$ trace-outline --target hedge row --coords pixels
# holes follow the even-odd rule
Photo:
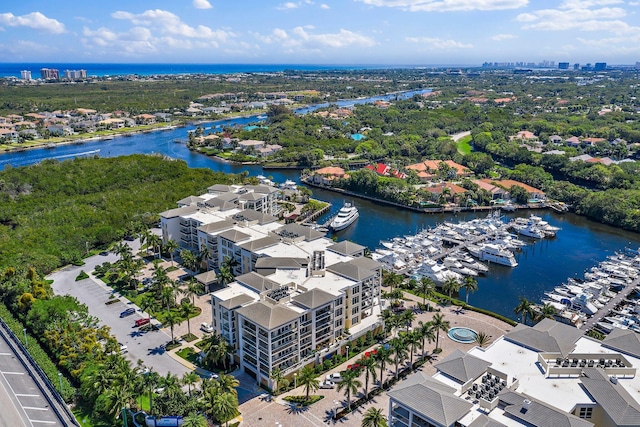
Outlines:
[[[60,383],[59,370],[56,365],[34,337],[28,334],[28,342],[26,346],[28,352],[52,383],[66,402],[70,402],[74,398],[75,390],[66,377],[62,376],[62,391],[60,388]],[[22,343],[24,346],[24,325],[17,319],[13,316],[4,303],[0,302],[0,316]]]

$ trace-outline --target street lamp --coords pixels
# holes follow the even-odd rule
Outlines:
[[[25,343],[25,347],[28,347],[28,343],[27,332],[26,328],[23,328],[24,337]]]
[[[350,346],[348,345],[346,345],[347,359],[348,360],[350,355],[349,352],[349,350]]]
[[[333,417],[335,421],[337,417],[337,406],[338,406],[340,402],[336,400],[333,400],[334,408],[334,413]]]
[[[62,375],[62,373],[60,372],[58,372],[59,382],[60,393],[62,394],[63,390]]]
[[[298,388],[297,387],[297,372],[295,373],[293,373],[294,381],[294,389]]]

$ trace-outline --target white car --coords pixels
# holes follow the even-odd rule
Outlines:
[[[212,333],[214,330],[214,328],[209,324],[205,322],[204,321],[201,325],[200,329],[205,332],[208,333]]]
[[[335,373],[331,374],[328,374],[326,377],[326,381],[334,383],[339,382],[342,380],[340,373]]]
[[[334,381],[326,380],[321,383],[320,382],[319,388],[322,389],[333,389],[335,385]]]

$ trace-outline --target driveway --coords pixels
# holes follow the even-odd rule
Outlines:
[[[144,333],[134,326],[135,320],[148,317],[139,308],[125,298],[116,295],[117,303],[105,304],[114,291],[99,280],[92,277],[76,282],[75,279],[82,269],[89,274],[94,270],[95,266],[107,261],[114,262],[119,258],[111,252],[107,255],[96,255],[85,259],[85,265],[79,267],[73,266],[68,266],[50,275],[46,278],[53,280],[52,287],[55,293],[59,295],[71,295],[87,306],[91,315],[99,319],[101,323],[110,327],[112,333],[120,343],[127,345],[129,351],[125,356],[135,364],[140,359],[146,366],[151,367],[161,375],[165,375],[169,372],[180,376],[191,370],[164,351],[164,346],[170,339],[170,335],[163,330]],[[136,310],[135,314],[123,318],[119,317],[120,313],[131,306]],[[135,248],[139,247],[139,242],[126,242]]]

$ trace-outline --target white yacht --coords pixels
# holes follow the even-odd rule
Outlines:
[[[465,276],[478,276],[478,272],[470,268],[464,266],[456,257],[450,255],[443,258],[441,263],[450,270]]]
[[[359,216],[357,208],[350,203],[346,202],[343,206],[339,211],[336,217],[332,220],[330,224],[330,228],[334,231],[339,231],[344,229],[351,225]]]
[[[442,265],[438,264],[434,261],[429,260],[422,263],[416,271],[415,273],[420,276],[429,278],[435,282],[439,283],[443,283],[447,281],[447,279],[452,278],[458,281],[462,281],[462,276],[455,272],[449,270]]]
[[[471,254],[483,261],[487,261],[507,266],[514,267],[518,265],[512,252],[508,250],[504,249],[497,245],[491,244],[485,244],[481,245],[469,245],[468,249]]]

